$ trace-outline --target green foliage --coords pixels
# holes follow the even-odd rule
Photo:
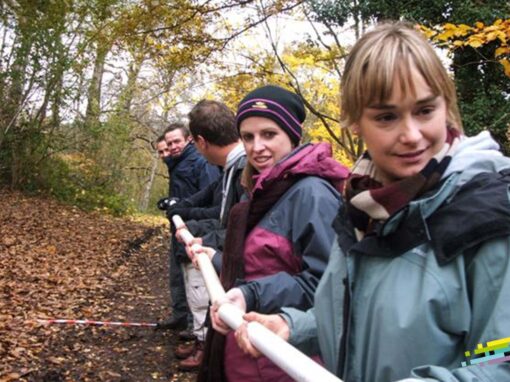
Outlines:
[[[510,92],[510,82],[499,63],[493,60],[487,61],[481,60],[481,56],[494,57],[494,43],[475,49],[466,46],[461,53],[454,55],[453,64],[455,68],[455,77],[461,111],[465,130],[468,135],[473,135],[484,129],[490,130],[495,139],[500,143],[506,155],[510,154],[508,139],[506,135],[507,130],[510,126],[510,103],[508,99]]]
[[[342,26],[349,20],[355,10],[354,7],[358,7],[347,1],[319,0],[308,0],[307,2],[311,9],[313,18],[317,21],[324,22],[324,23]]]
[[[151,196],[149,200],[148,207],[146,212],[153,215],[161,216],[165,216],[164,212],[158,209],[156,205],[159,200],[164,197],[168,196],[168,190],[169,182],[168,178],[164,177],[162,173],[167,172],[166,166],[162,165],[165,167],[161,172],[155,181],[152,189]]]
[[[17,185],[27,180],[36,164],[38,160],[38,153],[43,150],[45,145],[44,138],[38,130],[30,129],[30,125],[25,123],[20,124],[26,126],[26,129],[17,134],[11,131],[4,135],[3,139],[4,145],[4,149],[0,151],[0,182],[6,185]]]
[[[142,196],[150,173],[152,147],[148,144],[158,133],[160,118],[156,119],[151,108],[164,109],[167,105],[158,104],[161,93],[170,99],[175,99],[175,93],[166,95],[179,80],[177,72],[181,70],[189,76],[188,69],[225,43],[210,36],[209,24],[220,17],[206,4],[201,5],[187,0],[158,1],[140,0],[125,1],[113,0],[35,1],[21,0],[17,2],[0,3],[0,29],[4,37],[0,45],[0,95],[4,101],[0,106],[0,181],[14,188],[52,193],[60,199],[88,209],[107,208],[115,213],[121,213]],[[86,173],[63,153],[72,153],[75,158],[93,158],[93,171]],[[165,83],[157,83],[157,73],[168,79]],[[138,77],[142,66],[145,71]]]
[[[134,208],[128,198],[120,194],[116,189],[115,178],[101,168],[96,162],[87,159],[82,154],[59,154],[54,151],[66,140],[60,140],[53,134],[51,138],[40,129],[36,129],[28,120],[19,125],[24,128],[16,133],[10,133],[5,136],[4,143],[4,149],[0,151],[0,182],[23,190],[29,193],[39,193],[48,194],[66,203],[75,205],[85,210],[98,210],[116,215],[128,213]]]
[[[508,100],[510,93],[510,49],[508,45],[510,38],[510,19],[505,20],[499,19],[492,24],[486,25],[481,22],[477,22],[472,26],[465,24],[456,25],[448,23],[432,28],[422,27],[426,35],[436,44],[447,47],[453,54],[453,64],[462,114],[470,117],[464,119],[465,130],[470,135],[475,134],[484,129],[489,129],[500,144],[507,156],[510,152],[507,138],[507,130],[510,126],[510,104]],[[473,76],[475,70],[477,75]]]
[[[347,1],[325,0],[307,0],[306,2],[311,9],[316,20],[342,26],[354,17],[358,17],[365,21],[374,20],[398,20],[403,19],[423,24],[461,23],[472,24],[478,21],[489,23],[498,18],[507,18],[510,11],[510,5],[506,2],[492,0],[481,2],[473,0],[453,0],[449,1],[437,0],[427,0],[410,2],[406,0],[375,0]]]
[[[97,210],[115,215],[122,215],[133,211],[133,205],[126,197],[116,192],[113,184],[108,181],[108,175],[93,162],[75,154],[73,155],[59,155],[48,160],[36,172],[37,177],[27,183],[33,191],[48,193],[63,202],[75,205],[87,211]]]

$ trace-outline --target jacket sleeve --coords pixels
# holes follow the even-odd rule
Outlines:
[[[196,193],[180,202],[179,206],[183,206],[183,210],[179,212],[184,220],[218,219],[221,211],[221,195],[222,179],[220,177]]]
[[[198,181],[198,186],[200,190],[206,187],[210,184],[217,180],[220,176],[220,171],[218,167],[210,164],[204,159],[203,161],[203,165],[199,166]]]
[[[292,194],[290,189],[285,195],[287,204],[279,203],[278,207],[282,214],[276,212],[271,219],[283,219],[272,223],[276,226],[286,226],[290,228],[288,232],[289,238],[292,244],[293,255],[301,258],[302,272],[295,274],[281,272],[255,280],[239,286],[245,297],[248,311],[252,310],[262,313],[274,313],[280,311],[281,307],[288,306],[305,310],[313,306],[314,293],[328,262],[331,247],[335,236],[332,224],[338,210],[340,202],[340,194],[326,181],[314,177],[305,180]]]
[[[211,260],[213,266],[217,274],[220,275],[222,266],[223,251],[218,250],[214,255]]]
[[[216,219],[204,219],[200,220],[192,220],[186,221],[187,228],[192,235],[196,237],[202,237],[203,239],[211,233],[219,229],[219,221]],[[204,246],[212,246],[204,240],[203,243]]]
[[[214,248],[223,252],[226,233],[226,229],[221,226],[219,220],[218,223],[214,230],[211,229],[207,234],[202,237],[203,241],[203,245]]]
[[[219,219],[220,211],[222,206],[216,205],[214,206],[189,208],[183,215],[184,220],[200,220]]]
[[[217,188],[219,183],[221,188],[221,179],[217,179],[217,180],[211,183],[204,188],[202,188],[196,193],[191,196],[184,199],[186,201],[186,205],[190,207],[207,207],[213,204],[214,194]]]
[[[510,349],[510,238],[501,238],[491,240],[481,245],[472,259],[466,266],[466,280],[470,302],[471,326],[465,338],[465,350],[473,353],[480,343],[485,348],[488,342],[499,340],[506,344],[506,355]],[[411,377],[421,378],[426,381],[471,382],[510,381],[510,361],[502,362],[505,350],[500,348],[500,357],[492,357],[492,364],[487,361],[465,367],[461,367],[449,370],[445,368],[433,365],[425,365],[412,370]],[[473,361],[481,361],[480,357]],[[494,362],[499,358],[499,363]],[[485,355],[490,355],[487,351]]]
[[[314,308],[311,308],[307,311],[303,311],[293,308],[284,308],[281,314],[282,318],[287,322],[290,330],[290,336],[288,340],[289,343],[309,356],[319,354],[319,347],[317,331],[317,324],[314,312]]]

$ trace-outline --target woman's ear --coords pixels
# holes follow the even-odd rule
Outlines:
[[[359,125],[358,123],[354,123],[348,128],[356,135],[360,135],[360,130]]]

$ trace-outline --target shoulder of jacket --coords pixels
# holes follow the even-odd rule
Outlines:
[[[329,181],[320,177],[316,176],[306,176],[299,180],[289,189],[289,193],[293,191],[295,192],[306,193],[307,196],[312,196],[316,195],[319,196],[323,195],[325,190],[333,191],[334,193],[339,195],[338,193]]]
[[[460,254],[489,240],[510,235],[510,202],[509,197],[510,171],[504,171],[499,173],[483,173],[476,176],[469,182],[462,186],[450,201],[440,208],[428,219],[429,228],[440,265],[450,261]]]
[[[310,211],[311,208],[315,208],[319,203],[324,206],[327,205],[336,205],[332,213],[336,214],[339,205],[341,201],[341,196],[328,181],[319,177],[309,176],[300,180],[287,190],[273,207],[275,211]]]

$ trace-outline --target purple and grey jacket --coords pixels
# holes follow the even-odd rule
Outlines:
[[[313,298],[315,290],[328,262],[330,250],[334,239],[333,221],[341,203],[340,189],[349,172],[346,168],[332,159],[330,144],[321,143],[301,146],[272,168],[261,173],[258,177],[253,192],[255,198],[258,190],[277,180],[295,176],[299,179],[285,192],[252,230],[246,236],[244,247],[244,265],[245,283],[239,286],[245,297],[247,304],[247,311],[256,311],[262,313],[278,313],[282,307],[289,306],[304,310],[313,306]],[[227,335],[225,350],[226,377],[230,381],[276,381],[291,380],[284,373],[265,357],[257,359],[244,355],[237,346],[232,332]],[[228,368],[229,364],[237,367]]]

